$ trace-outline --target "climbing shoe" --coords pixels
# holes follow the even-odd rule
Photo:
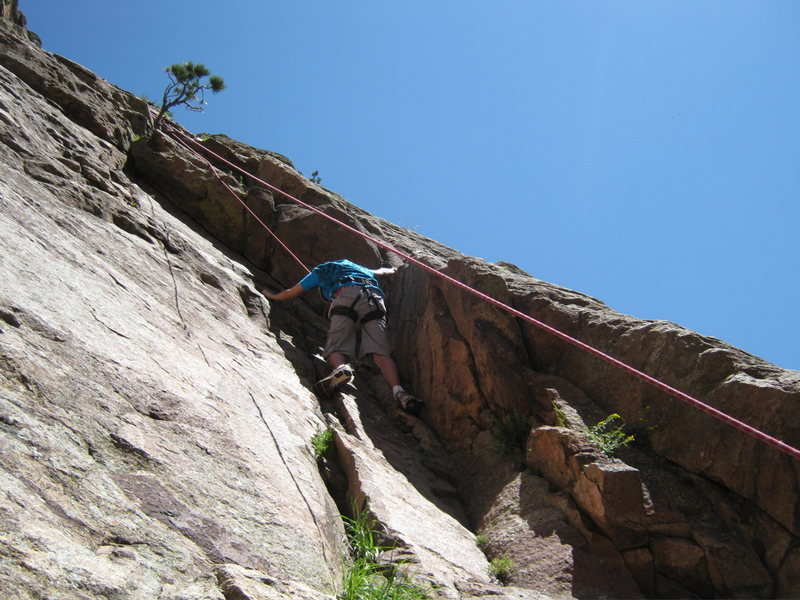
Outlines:
[[[317,393],[327,397],[335,391],[335,390],[348,383],[354,378],[354,372],[351,366],[345,364],[338,367],[333,370],[330,375],[322,379],[315,384],[314,388]]]
[[[403,411],[415,415],[419,413],[422,407],[422,401],[404,390],[396,392],[395,397]]]

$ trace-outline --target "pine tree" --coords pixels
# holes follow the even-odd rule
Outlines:
[[[158,129],[164,117],[169,109],[178,105],[185,105],[189,110],[202,111],[205,104],[204,95],[205,90],[211,90],[214,94],[225,89],[224,80],[219,76],[211,75],[208,69],[202,64],[197,64],[190,62],[174,64],[164,69],[170,79],[170,83],[166,86],[162,99],[162,105],[154,123],[154,129]]]

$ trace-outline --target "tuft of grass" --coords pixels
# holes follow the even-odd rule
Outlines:
[[[602,451],[609,456],[613,456],[614,452],[625,447],[635,439],[634,435],[628,435],[624,432],[623,428],[625,424],[621,416],[617,413],[613,413],[595,425],[588,428],[586,433],[590,440]]]
[[[376,529],[376,525],[366,507],[362,510],[353,509],[354,518],[343,517],[350,550],[353,561],[344,576],[342,590],[338,597],[339,600],[430,600],[429,591],[413,583],[393,565],[380,565],[376,562],[380,553],[391,549],[378,544],[379,533]]]
[[[561,407],[554,402],[553,401],[552,407],[555,414],[558,426],[564,428],[570,428],[569,422],[565,413]]]
[[[475,541],[479,549],[485,553],[488,545],[488,536],[484,534],[478,534]]]
[[[518,411],[515,410],[500,419],[495,420],[492,432],[497,441],[493,449],[505,455],[511,454],[522,445],[525,440],[526,435],[529,433],[530,427],[525,416],[521,415]]]
[[[491,559],[489,566],[489,573],[504,585],[508,584],[510,581],[516,568],[515,564],[505,553],[504,555]]]
[[[378,534],[375,523],[366,507],[361,510],[354,509],[354,518],[342,517],[345,524],[345,528],[348,540],[348,544],[351,554],[356,560],[363,559],[373,562],[376,561],[380,553],[390,548],[379,545],[377,540]]]
[[[347,570],[344,576],[342,590],[338,597],[341,600],[362,600],[369,597],[365,591],[380,587],[385,579],[380,575],[377,565],[365,559],[356,558]]]
[[[356,559],[345,575],[343,583],[343,591],[338,595],[339,600],[430,600],[429,591],[409,581],[395,570],[383,567],[364,559]]]
[[[333,447],[333,431],[329,429],[317,434],[312,437],[311,443],[314,450],[314,454],[315,458],[320,459],[328,456]]]

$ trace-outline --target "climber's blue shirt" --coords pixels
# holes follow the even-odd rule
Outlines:
[[[323,297],[327,300],[331,300],[336,289],[350,285],[362,285],[367,288],[374,290],[383,295],[378,285],[373,272],[369,269],[346,259],[322,263],[317,266],[305,277],[299,283],[304,290],[309,290],[319,287]]]

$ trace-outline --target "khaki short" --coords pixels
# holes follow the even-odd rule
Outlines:
[[[323,352],[324,358],[335,352],[343,354],[349,357],[360,357],[370,354],[380,354],[389,356],[391,352],[388,340],[386,318],[373,319],[362,325],[360,321],[364,316],[379,307],[385,312],[384,300],[378,295],[371,295],[360,286],[344,287],[332,301],[331,308],[338,306],[352,307],[358,315],[360,322],[354,322],[350,317],[343,315],[332,315],[326,343]],[[360,346],[356,355],[358,332],[360,327]]]

